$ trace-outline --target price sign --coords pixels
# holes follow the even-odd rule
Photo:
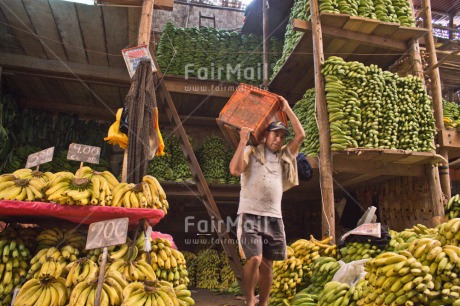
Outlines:
[[[101,148],[99,147],[85,145],[81,144],[74,143],[70,144],[67,156],[67,159],[77,161],[96,164],[100,164],[99,163]]]
[[[90,224],[87,237],[86,250],[111,246],[118,245],[126,243],[129,218],[118,218],[120,219],[115,219],[97,222]]]
[[[50,148],[34,153],[29,155],[26,164],[26,168],[31,168],[52,161],[54,152],[54,147],[50,147]]]

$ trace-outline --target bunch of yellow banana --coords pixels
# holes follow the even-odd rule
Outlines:
[[[75,177],[73,173],[69,172],[59,172],[54,174],[53,179],[44,187],[47,201],[60,204],[77,205],[87,205],[91,201],[93,188],[91,180],[87,178],[81,178]]]
[[[156,238],[155,240],[151,240],[151,250],[149,253],[141,252],[137,259],[148,261],[150,256],[152,267],[156,274],[158,280],[164,280],[170,282],[175,286],[182,284],[188,285],[189,283],[188,273],[185,259],[182,253],[172,247],[171,241],[163,238]],[[135,242],[142,250],[143,248],[144,239],[139,239]]]
[[[19,234],[18,236],[23,240],[24,244],[25,247],[30,250],[35,250],[37,246],[37,242],[36,238],[39,233],[39,231],[37,227],[28,227],[24,228],[22,227],[18,227],[17,230]],[[11,228],[11,225],[10,227],[7,228]]]
[[[46,229],[40,232],[36,239],[38,243],[37,249],[40,250],[46,248],[55,247],[63,245],[69,245],[75,249],[79,250],[83,250],[85,246],[86,242],[86,237],[74,230],[62,230],[56,227],[51,227],[53,228]],[[70,258],[72,261],[77,259]],[[75,253],[75,250],[72,251]]]
[[[180,305],[174,289],[171,284],[165,281],[153,281],[151,282],[145,282],[145,284],[140,282],[133,282],[126,286],[123,292],[123,299],[122,306],[135,305],[144,306],[157,305]]]
[[[197,266],[196,283],[197,288],[208,289],[214,289],[219,288],[220,284],[220,264],[221,266],[220,257],[218,251],[213,249],[206,249],[198,252],[197,262]]]
[[[340,249],[341,259],[343,261],[346,263],[357,260],[369,258],[373,258],[383,251],[376,246],[369,243],[351,242],[345,244],[345,246]]]
[[[353,300],[353,295],[355,290],[355,286],[349,286],[348,284],[335,281],[331,281],[324,285],[324,289],[318,296],[318,306],[346,306],[357,305]]]
[[[187,251],[184,251],[180,253],[182,253],[184,257],[185,263],[186,261],[186,266],[188,274],[189,282],[188,286],[191,287],[195,287],[196,285],[196,280],[197,260],[197,255],[191,252]]]
[[[289,299],[293,297],[296,293],[296,289],[297,285],[301,283],[303,275],[303,271],[302,266],[303,263],[301,259],[295,257],[293,249],[288,246],[287,249],[287,259],[283,261],[273,261],[273,280],[272,285],[270,291],[270,302],[275,304],[282,303],[284,299]]]
[[[28,305],[45,306],[52,305],[61,306],[66,305],[68,296],[68,291],[64,284],[65,282],[64,278],[52,279],[45,281],[41,281],[37,279],[33,278],[25,283],[21,288],[12,306]]]
[[[30,169],[19,169],[13,173],[0,176],[0,199],[26,201],[40,201],[44,199],[44,195],[42,190],[52,176],[52,173],[48,172],[33,171]]]
[[[97,280],[99,273],[99,268],[97,264],[93,261],[86,258],[82,258],[70,263],[65,268],[68,272],[65,284],[69,288],[78,284],[82,282],[91,282]]]
[[[221,258],[221,267],[220,278],[221,282],[220,287],[221,290],[227,290],[233,283],[233,282],[237,280],[235,275],[229,263],[229,261],[227,256],[224,251],[220,254]],[[188,271],[190,275],[190,268],[188,268]]]
[[[68,263],[73,259],[78,258],[73,253],[66,258],[64,257],[62,253],[59,249],[55,247],[47,248],[38,251],[37,254],[30,260],[30,268],[27,274],[27,278],[37,278],[41,280],[45,280],[53,278],[56,279],[62,276],[65,277],[66,273],[64,269]],[[65,254],[70,253],[68,249],[74,249],[70,246],[65,246],[61,248]]]
[[[113,174],[108,171],[99,172],[92,170],[90,167],[86,166],[78,170],[75,175],[78,177],[85,178],[91,181],[91,187],[92,187],[90,203],[92,205],[107,206],[111,206],[112,196],[112,191],[119,183]]]
[[[388,251],[393,251],[395,252],[401,250],[405,250],[411,242],[419,238],[429,237],[436,238],[437,230],[432,228],[428,228],[422,224],[416,224],[412,228],[403,230],[399,232],[392,230],[389,231],[390,235],[391,235],[391,239],[385,250]]]
[[[181,285],[174,287],[174,290],[180,306],[196,305],[195,304],[195,302],[191,296],[191,294],[190,290],[188,290],[186,285],[185,284],[181,284]]]
[[[143,281],[150,280],[156,280],[157,278],[155,273],[151,265],[150,265],[144,260],[130,261],[126,261],[125,259],[121,258],[116,260],[108,267],[107,271],[117,271],[121,273],[125,279],[129,282]]]
[[[448,244],[458,246],[460,243],[460,218],[455,218],[439,225],[436,229],[438,230],[438,235],[437,233],[436,239],[440,241],[443,246]]]
[[[383,303],[388,305],[395,303],[403,306],[406,302],[427,305],[433,290],[435,286],[433,275],[429,273],[431,269],[427,266],[423,266],[409,251],[405,250],[398,253],[390,252],[381,253],[377,257],[366,262],[365,267],[366,274],[365,277],[368,283],[361,298],[357,301],[357,305],[364,305],[368,304],[379,305]]]
[[[114,187],[113,192],[113,198],[111,206],[117,207],[136,208],[149,208],[162,209],[166,215],[169,205],[166,199],[166,195],[158,180],[152,176],[146,175],[141,183],[137,184],[133,184],[121,183]]]
[[[9,227],[0,233],[0,301],[6,304],[11,298],[14,287],[19,284],[21,280],[25,278],[30,256],[30,252],[25,246],[22,240],[18,235],[21,232]]]

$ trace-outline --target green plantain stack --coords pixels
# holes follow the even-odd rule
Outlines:
[[[375,65],[366,66],[358,62],[345,62],[340,57],[331,56],[324,64],[322,70],[326,82],[325,86],[328,111],[331,130],[331,150],[336,151],[357,147],[365,148],[400,149],[414,151],[432,151],[435,130],[430,98],[427,94],[420,79],[411,75],[401,78],[389,72],[385,72]]]
[[[316,306],[318,302],[318,295],[310,293],[310,291],[306,288],[296,293],[296,294],[290,301],[289,299],[289,304],[292,306]]]
[[[416,239],[426,237],[430,237],[435,238],[437,234],[437,229],[428,228],[422,224],[416,224],[412,228],[403,230],[399,232],[392,230],[390,230],[391,239],[386,248],[385,251],[395,252],[397,251],[406,249],[410,243]]]
[[[376,256],[382,252],[378,247],[369,243],[351,242],[346,243],[344,247],[340,248],[341,260],[347,263],[358,260],[377,257]]]
[[[197,255],[191,252],[186,251],[182,252],[182,253],[186,262],[188,274],[189,281],[189,286],[192,287],[196,287],[196,283],[197,277],[196,279],[197,269]]]
[[[318,306],[331,306],[329,305],[338,306],[353,306],[357,304],[353,299],[354,294],[355,290],[355,286],[349,286],[348,284],[342,283],[336,281],[332,281],[324,284],[324,289],[318,296]]]
[[[162,156],[155,156],[149,165],[148,174],[157,178],[158,180],[163,181],[170,181],[173,179],[174,175],[173,168],[172,170],[171,163],[171,159],[172,159],[171,155],[168,151],[167,153],[167,148],[165,148],[165,154]]]
[[[307,135],[300,148],[299,147],[299,152],[303,153],[307,156],[311,156],[314,157],[318,155],[319,149],[319,135],[317,122],[316,118],[315,101],[315,89],[311,89],[307,90],[302,99],[297,102],[293,108],[293,111],[299,119],[305,131],[308,131]],[[290,125],[289,128],[291,135],[293,135],[293,131]],[[293,136],[289,136],[289,140],[292,139]]]
[[[220,137],[216,136],[208,136],[204,141],[201,151],[201,157],[199,161],[204,176],[208,181],[212,182],[225,183],[229,172],[229,165],[227,162],[227,149],[224,142]]]
[[[23,280],[26,275],[31,255],[30,251],[26,246],[21,236],[22,229],[14,229],[11,227],[6,227],[0,234],[0,305],[9,305],[13,294],[13,289]]]
[[[197,256],[196,286],[197,288],[208,289],[216,289],[220,287],[220,273],[221,259],[218,251],[213,249],[206,249],[200,251]]]
[[[460,217],[460,195],[458,194],[454,196],[447,202],[447,203],[444,208],[445,210],[445,215],[449,220],[452,219]]]
[[[229,263],[229,261],[227,256],[224,251],[220,254],[221,258],[221,268],[220,275],[221,285],[220,289],[223,290],[228,290],[232,285],[235,281],[237,281],[236,277]]]
[[[454,129],[460,126],[460,105],[456,103],[452,102],[449,102],[444,99],[443,100],[443,109],[444,125],[446,129]]]
[[[319,257],[312,263],[310,269],[311,270],[310,285],[305,290],[311,294],[315,294],[317,295],[321,293],[325,284],[331,281],[335,274],[341,266],[335,258],[331,257]]]
[[[191,172],[179,143],[178,139],[174,136],[171,136],[167,142],[171,152],[171,163],[173,172],[173,176],[174,180],[180,182],[192,178]]]

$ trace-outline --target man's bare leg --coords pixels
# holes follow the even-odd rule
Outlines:
[[[270,289],[272,284],[273,276],[273,261],[265,258],[263,258],[259,268],[259,306],[267,306],[268,304]]]
[[[246,305],[251,306],[255,305],[254,297],[254,293],[256,285],[258,281],[259,272],[259,268],[262,262],[262,255],[254,256],[249,259],[246,263],[244,269],[244,283],[245,287]]]

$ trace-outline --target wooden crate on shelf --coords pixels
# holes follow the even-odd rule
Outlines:
[[[400,231],[420,223],[430,227],[434,226],[434,221],[438,219],[434,214],[432,207],[428,181],[426,177],[399,177],[375,185],[359,187],[356,191],[356,196],[358,201],[362,206],[367,207],[372,205],[378,208],[377,213],[379,214],[382,225],[386,225],[391,229]]]

